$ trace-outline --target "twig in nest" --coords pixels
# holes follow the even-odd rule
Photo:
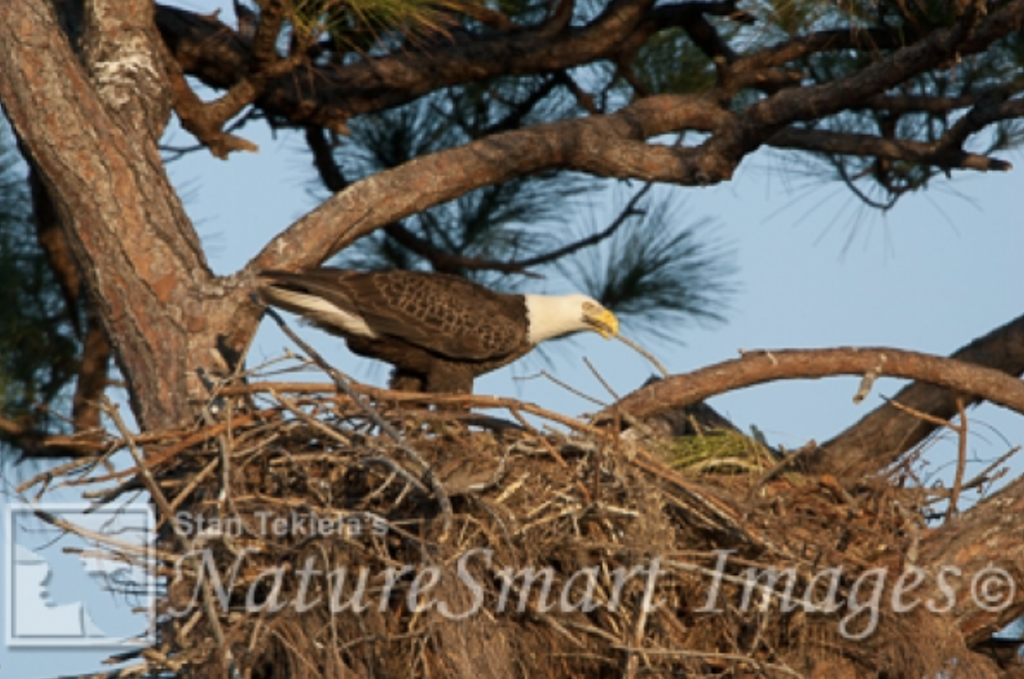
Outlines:
[[[650,353],[631,340],[620,334],[621,335],[617,335],[617,339],[633,349],[649,360],[662,374],[662,376],[667,378],[670,374],[662,364]]]
[[[633,632],[632,647],[624,649],[626,653],[626,668],[624,675],[626,679],[635,679],[638,671],[640,655],[644,654],[644,640],[647,623],[648,614],[651,609],[651,602],[653,595],[653,588],[645,587],[643,594],[638,605]],[[645,656],[645,664],[649,664]]]
[[[951,422],[917,410],[891,399],[887,399],[888,403],[900,410],[925,421],[951,430],[958,435],[958,461],[954,485],[948,501],[946,516],[946,521],[950,520],[958,513],[957,504],[963,488],[963,483],[967,460],[967,447],[968,425],[963,399],[958,398],[956,402],[960,421],[959,425],[955,425]]]
[[[314,430],[324,433],[330,438],[342,445],[347,446],[351,444],[349,440],[330,427],[313,417],[304,412],[296,403],[279,393],[274,389],[270,389],[269,393],[285,407],[289,411]]]
[[[546,448],[553,459],[561,466],[566,469],[569,466],[558,452],[550,443],[547,438],[535,429],[522,415],[517,409],[511,409],[510,411],[523,427],[537,439]]]
[[[809,454],[818,449],[817,443],[813,439],[792,454],[790,454],[784,457],[772,467],[767,470],[754,480],[750,487],[747,494],[747,501],[752,502],[762,488],[770,481],[776,478],[785,471],[792,469],[799,470],[804,457]]]
[[[581,398],[603,407],[607,407],[607,404],[595,398],[590,396],[566,383],[556,378],[545,370],[540,370],[539,374],[515,378],[516,380],[523,381],[530,380],[542,377],[546,378],[567,391]]]
[[[577,431],[592,434],[603,435],[603,430],[578,420],[527,402],[505,397],[469,394],[441,394],[415,393],[387,390],[359,384],[349,384],[352,391],[397,404],[402,404],[411,402],[438,405],[462,405],[473,408],[484,409],[517,409],[566,426]],[[273,388],[279,392],[304,393],[337,392],[337,388],[334,384],[324,383],[297,383],[264,382],[226,386],[221,393],[226,395],[255,392],[266,392]],[[340,404],[344,399],[351,399],[346,395],[334,396]],[[402,410],[403,413],[415,411]]]
[[[131,433],[125,424],[116,406],[104,395],[102,399],[102,410],[111,418],[128,447],[139,475],[157,506],[167,519],[180,546],[186,555],[194,553],[194,545],[172,512],[170,505],[150,471],[147,467]],[[205,577],[201,582],[201,593],[207,620],[222,655],[221,657],[226,673],[230,679],[241,679],[238,667],[226,639],[214,604],[212,586]]]
[[[428,492],[426,487],[422,483],[394,461],[383,455],[364,458],[362,461],[365,465],[378,464],[384,466],[394,475],[400,476],[408,484],[424,494]],[[379,494],[379,489],[374,492]]]
[[[963,490],[968,490],[976,488],[987,482],[996,480],[1007,473],[1006,467],[993,474],[992,472],[1014,455],[1021,450],[1021,446],[1015,446],[998,458],[991,464],[969,481],[964,484]]]
[[[616,393],[587,358],[585,356],[583,360],[585,364],[595,377],[601,384],[612,396],[616,401],[620,400],[620,396]]]
[[[734,663],[751,666],[759,670],[759,675],[767,670],[779,672],[799,679],[803,679],[803,675],[783,664],[768,663],[757,658],[737,653],[728,653],[673,649],[640,649],[624,646],[615,646],[614,648],[628,652],[640,652],[652,655],[683,657],[691,658],[724,660]]]
[[[442,513],[442,526],[437,542],[442,543],[447,539],[451,526],[453,513],[450,499],[432,467],[408,443],[403,433],[391,425],[368,403],[359,396],[341,373],[329,365],[316,351],[297,336],[274,309],[261,304],[258,298],[253,298],[279,326],[286,335],[293,341],[323,370],[330,376],[335,385],[357,405],[389,436],[395,440],[400,450],[421,469],[424,481],[434,494]]]
[[[967,448],[968,422],[962,398],[957,398],[956,402],[960,421],[959,426],[954,429],[958,434],[959,441],[958,450],[958,464],[952,492],[947,510],[946,521],[952,519],[957,513],[957,503],[962,490],[962,486],[967,462]]]

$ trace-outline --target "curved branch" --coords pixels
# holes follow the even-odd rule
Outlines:
[[[648,183],[634,195],[616,218],[603,230],[547,253],[520,260],[502,261],[462,255],[446,251],[409,230],[398,219],[382,227],[386,234],[401,246],[429,261],[435,271],[454,272],[461,269],[478,271],[483,270],[498,271],[506,273],[524,273],[526,269],[554,261],[581,249],[599,243],[612,235],[631,217],[643,214],[635,206],[649,191],[652,185]],[[334,192],[341,191],[349,185],[336,162],[323,130],[310,125],[306,130],[306,140],[313,154],[315,166],[325,187]]]
[[[580,170],[600,176],[629,177],[687,185],[714,183],[729,178],[741,158],[721,152],[712,141],[695,148],[648,145],[646,139],[683,128],[710,131],[731,125],[734,116],[704,96],[663,95],[638,101],[614,114],[538,125],[488,137],[454,148],[420,157],[352,184],[273,239],[246,267],[247,274],[273,268],[294,270],[316,266],[360,237],[381,226],[455,198],[471,190],[548,169],[563,168]]]
[[[806,464],[811,471],[818,473],[832,473],[840,477],[857,478],[883,469],[923,439],[934,429],[934,425],[920,420],[887,404],[878,408],[809,455]],[[1024,373],[1024,315],[968,344],[953,354],[952,359],[984,368],[1000,371],[1012,379]],[[944,420],[956,415],[958,393],[932,384],[914,383],[900,390],[893,400],[919,411]],[[967,399],[967,404],[977,403],[978,398]]]
[[[314,267],[358,238],[386,224],[457,197],[471,190],[548,169],[573,169],[605,177],[632,178],[686,185],[705,185],[729,179],[743,157],[764,144],[788,124],[836,113],[924,71],[964,50],[966,29],[959,26],[933,32],[924,40],[900,50],[846,78],[811,87],[784,90],[752,106],[739,117],[725,110],[714,91],[703,95],[664,95],[645,98],[612,114],[551,123],[503,133],[413,160],[350,185],[277,237],[247,266],[247,273],[269,268],[294,269]],[[1017,30],[1024,21],[1024,0],[1013,0],[991,14],[974,30],[991,38]],[[654,136],[687,129],[712,132],[710,139],[695,147],[668,147],[645,143]]]
[[[788,128],[779,132],[766,143],[771,147],[856,156],[863,156],[905,161],[930,165],[943,169],[969,169],[981,171],[1010,171],[1013,165],[1007,161],[964,151],[958,145],[952,148],[943,139],[928,143],[902,139],[890,139],[864,134],[833,132],[818,130]]]
[[[940,145],[953,148],[959,148],[967,139],[971,135],[979,131],[991,123],[1003,120],[1019,118],[1024,115],[1024,100],[1019,99],[1007,100],[1009,93],[995,95],[979,103],[947,131],[939,141]]]
[[[984,399],[1024,415],[1024,382],[998,370],[954,359],[889,348],[842,348],[837,349],[760,351],[746,353],[740,358],[713,365],[685,375],[679,375],[647,386],[633,393],[598,415],[602,418],[613,419],[616,410],[624,411],[635,417],[642,418],[667,412],[731,390],[783,379],[802,379],[844,375],[862,375],[911,379]],[[902,402],[899,395],[894,400]]]

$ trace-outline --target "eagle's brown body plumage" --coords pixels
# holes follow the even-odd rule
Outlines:
[[[396,366],[391,381],[392,388],[410,391],[470,393],[475,377],[514,361],[529,351],[527,312],[523,296],[499,293],[456,276],[432,273],[399,271],[365,272],[320,269],[302,273],[268,272],[262,274],[268,284],[263,289],[263,299],[275,305],[303,315],[312,323],[332,334],[345,338],[351,351],[357,354],[382,360]],[[333,314],[317,311],[299,300],[308,297],[318,298],[361,319],[375,336],[365,336],[341,326]]]

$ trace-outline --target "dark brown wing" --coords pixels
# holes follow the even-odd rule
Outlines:
[[[526,343],[527,330],[525,305],[522,296],[501,294],[456,276],[433,273],[395,271],[391,272],[369,272],[351,277],[346,282],[350,294],[358,303],[360,312],[375,332],[396,337],[437,354],[456,360],[487,360],[519,351]]]
[[[377,335],[394,337],[442,356],[457,360],[483,361],[523,351],[527,341],[526,309],[522,296],[501,294],[461,278],[444,274],[400,271],[376,272],[353,272],[329,269],[321,269],[298,274],[268,272],[264,275],[276,284],[315,294],[341,308],[361,316]]]

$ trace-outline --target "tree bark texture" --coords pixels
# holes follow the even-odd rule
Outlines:
[[[188,363],[206,363],[216,314],[211,301],[220,297],[193,229],[163,169],[156,143],[169,112],[160,41],[152,27],[152,5],[144,0],[90,3],[87,8],[85,50],[88,68],[84,68],[68,42],[49,3],[14,0],[0,4],[0,99],[57,209],[65,235],[111,339],[141,426],[148,429],[174,425],[189,415],[189,397],[199,394]]]

